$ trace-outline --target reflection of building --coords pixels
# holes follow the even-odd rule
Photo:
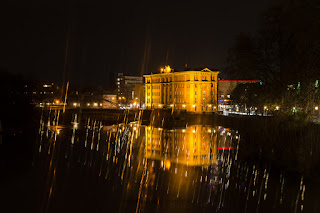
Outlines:
[[[208,126],[194,125],[196,126],[189,126],[185,129],[165,130],[160,128],[146,127],[145,131],[146,137],[146,157],[148,158],[160,160],[166,160],[170,162],[175,163],[193,166],[206,166],[216,164],[217,142],[216,129]]]
[[[187,71],[175,72],[167,65],[165,69],[161,69],[161,73],[156,74],[144,75],[145,79],[145,100],[146,108],[167,108],[172,107],[175,109],[184,109],[191,112],[209,112],[216,111],[217,107],[217,81],[218,71],[212,71],[206,68],[200,71]]]
[[[118,100],[120,104],[125,105],[134,104],[136,101],[136,105],[140,105],[141,106],[144,99],[144,92],[143,77],[131,76],[124,76],[123,73],[118,73],[117,84],[117,92]]]
[[[231,108],[231,102],[232,100],[231,95],[233,91],[239,84],[255,83],[259,83],[262,81],[258,80],[219,80],[218,83],[218,99],[219,105],[218,103],[219,110],[223,110]]]

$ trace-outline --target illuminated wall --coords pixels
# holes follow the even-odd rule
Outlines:
[[[216,157],[217,153],[217,129],[209,126],[193,125],[195,126],[189,126],[185,129],[165,130],[161,128],[145,127],[146,153],[145,152],[146,158],[159,160],[170,161],[171,163],[175,163],[193,166],[205,166],[212,165],[217,163]]]
[[[165,108],[184,109],[191,112],[212,112],[217,110],[217,83],[218,71],[212,71],[206,68],[200,71],[188,71],[174,72],[167,66],[161,73],[156,74],[144,75],[145,79],[145,100],[146,108]]]

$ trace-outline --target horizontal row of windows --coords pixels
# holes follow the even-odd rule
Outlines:
[[[215,76],[201,75],[203,76],[199,75],[193,76],[188,75],[186,76],[177,76],[172,80],[172,77],[159,77],[157,78],[153,77],[152,79],[148,78],[146,78],[146,83],[151,83],[152,80],[152,83],[169,82],[173,82],[171,81],[177,82],[182,81],[188,81],[192,80],[197,81],[201,80],[204,81],[212,80],[213,81],[215,80]]]

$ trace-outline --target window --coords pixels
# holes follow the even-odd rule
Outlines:
[[[221,95],[221,98],[224,98],[224,95]]]
[[[227,98],[230,98],[230,95],[227,95]]]
[[[197,98],[195,98],[195,103],[197,103]]]
[[[197,91],[195,91],[195,95],[197,95]]]

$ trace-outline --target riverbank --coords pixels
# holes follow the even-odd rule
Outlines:
[[[168,128],[182,128],[187,125],[210,125],[221,126],[233,129],[238,130],[241,137],[240,144],[239,155],[240,159],[247,160],[258,158],[270,162],[276,166],[284,169],[288,171],[298,172],[307,175],[317,175],[320,168],[320,126],[297,116],[269,116],[265,117],[259,116],[227,116],[219,115],[214,113],[210,114],[178,113],[172,113],[167,110],[155,110],[151,115],[151,124],[156,126]]]

